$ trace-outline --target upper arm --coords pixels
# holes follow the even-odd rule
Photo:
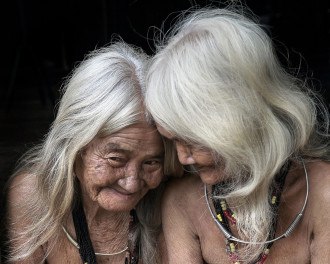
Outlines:
[[[164,193],[162,201],[162,217],[163,229],[167,252],[168,263],[172,264],[175,263],[190,263],[194,264],[203,263],[201,251],[198,237],[192,225],[191,217],[186,208],[190,206],[190,202],[185,194],[185,192],[189,193],[189,188],[182,188],[182,183],[180,183],[181,179],[176,179],[168,185]]]
[[[312,232],[310,251],[311,253],[311,263],[330,263],[330,252],[329,248],[330,242],[330,176],[330,164],[320,164],[317,169],[312,169],[310,175],[310,198],[311,210]]]
[[[9,185],[7,192],[7,221],[9,232],[10,238],[15,237],[15,235],[27,227],[29,220],[25,215],[24,217],[24,212],[28,210],[26,205],[29,199],[29,197],[33,191],[33,184],[27,175],[18,175],[12,179]]]
[[[28,210],[32,210],[27,207],[28,202],[31,201],[30,198],[34,191],[35,183],[33,179],[27,175],[18,175],[12,179],[8,188],[7,195],[7,209],[6,216],[7,232],[9,243],[9,249],[17,249],[28,240],[28,237],[20,235],[30,226],[33,224],[25,212]],[[44,255],[42,247],[40,247],[28,257],[23,260],[15,261],[10,263],[20,263],[24,264],[35,263],[40,263],[44,260]]]

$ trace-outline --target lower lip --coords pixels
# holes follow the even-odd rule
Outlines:
[[[130,193],[124,193],[112,188],[104,188],[105,191],[110,192],[115,195],[121,197],[125,199],[129,199],[129,198],[133,197],[134,194]]]
[[[214,169],[214,167],[208,166],[200,166],[202,167],[197,167],[196,170],[198,173],[203,173],[201,172],[209,171]]]

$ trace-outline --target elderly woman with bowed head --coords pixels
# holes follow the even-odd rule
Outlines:
[[[66,83],[56,118],[42,144],[32,149],[22,158],[18,169],[10,180],[8,191],[7,218],[9,249],[8,262],[14,263],[159,263],[157,251],[157,239],[160,220],[157,203],[164,172],[170,173],[170,167],[164,159],[164,155],[167,148],[152,121],[146,113],[143,100],[145,64],[147,59],[143,52],[123,42],[119,41],[108,46],[91,52],[73,72]]]
[[[330,263],[330,178],[329,117],[325,106],[319,96],[307,87],[306,83],[284,69],[276,56],[270,38],[256,20],[241,8],[231,7],[221,8],[204,8],[187,13],[174,27],[170,34],[160,46],[148,69],[147,80],[146,106],[152,115],[161,134],[175,142],[179,159],[185,170],[185,176],[169,181],[162,200],[162,213],[163,227],[169,263],[210,263],[214,264],[225,263]]]

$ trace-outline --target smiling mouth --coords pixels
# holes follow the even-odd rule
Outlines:
[[[130,197],[128,196],[132,196],[136,193],[132,193],[127,191],[123,189],[118,189],[110,187],[105,187],[105,189],[108,189],[114,192],[119,194],[120,195]]]
[[[191,165],[189,169],[190,169],[190,172],[199,173],[206,171],[213,170],[216,168],[213,166],[201,166]]]
[[[134,194],[135,193],[131,193],[123,190],[112,189],[115,191],[123,195],[130,196]]]

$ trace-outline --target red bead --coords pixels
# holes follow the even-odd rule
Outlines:
[[[224,214],[226,217],[233,225],[236,224],[236,219],[226,210],[225,212],[224,210]]]
[[[239,260],[237,259],[239,259],[237,254],[231,252],[230,254],[229,252],[229,257],[231,261],[235,262]]]
[[[266,260],[268,255],[266,254],[262,254],[262,255],[258,263],[259,264],[263,264]]]

